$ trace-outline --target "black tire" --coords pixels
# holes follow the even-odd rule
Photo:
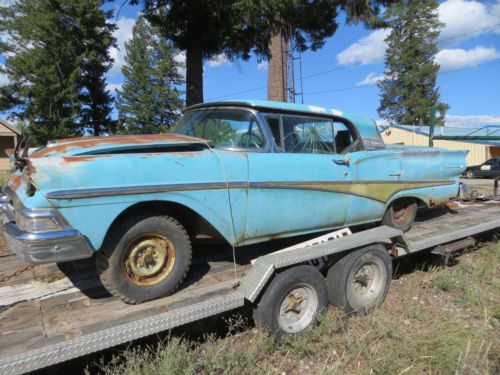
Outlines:
[[[472,179],[476,177],[474,171],[470,170],[466,171],[466,176],[468,179]]]
[[[412,198],[400,198],[391,203],[391,204],[384,215],[382,221],[382,225],[387,225],[395,228],[400,230],[404,232],[408,231],[411,227],[413,223],[417,213],[417,202]]]
[[[301,265],[289,269],[276,275],[265,291],[255,308],[253,314],[256,325],[271,334],[279,342],[286,336],[299,334],[307,330],[316,323],[318,318],[326,312],[328,303],[325,279],[317,269],[308,265]],[[298,320],[290,325],[285,324],[289,316],[291,320]],[[285,309],[292,309],[285,313]],[[306,305],[302,305],[305,301]]]
[[[113,295],[130,304],[136,304],[166,296],[172,293],[181,283],[186,276],[191,263],[192,252],[190,239],[187,232],[181,224],[173,218],[168,216],[152,216],[143,218],[132,218],[112,229],[106,238],[102,247],[96,254],[96,264],[98,273],[104,287]],[[148,272],[149,267],[152,267],[151,274],[145,276],[137,272]]]
[[[392,262],[384,246],[380,245],[373,245],[356,250],[348,254],[331,266],[327,274],[327,280],[328,298],[330,303],[342,309],[347,313],[359,312],[366,313],[372,310],[381,304],[384,300],[388,292],[392,278]],[[379,271],[378,280],[370,280],[370,274],[366,272],[366,267],[377,268]],[[361,271],[365,266],[365,272]]]

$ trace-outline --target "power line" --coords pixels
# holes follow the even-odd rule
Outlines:
[[[307,75],[301,77],[303,80],[331,73],[361,66],[367,64],[360,63],[344,66],[339,67],[318,72]],[[210,98],[209,100],[219,99],[262,90],[267,88],[267,84],[266,86],[262,86],[251,89],[241,91],[214,97]],[[467,33],[459,34],[452,37],[446,38],[441,40],[441,42],[458,38],[468,35],[476,33],[484,30],[493,28],[500,25],[500,23],[492,25],[471,31]],[[340,91],[346,91],[346,89],[353,89],[351,88],[345,88],[343,89],[337,89]],[[294,80],[299,81],[300,77]],[[359,87],[365,87],[364,85]],[[444,74],[449,72],[445,72]]]

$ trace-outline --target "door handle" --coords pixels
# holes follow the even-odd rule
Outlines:
[[[349,165],[350,163],[350,159],[348,154],[347,154],[341,159],[332,159],[333,162],[338,165]]]

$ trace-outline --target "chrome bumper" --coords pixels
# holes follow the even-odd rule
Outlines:
[[[80,232],[74,229],[37,233],[32,233],[21,231],[13,222],[8,222],[3,225],[3,234],[6,246],[27,262],[35,264],[46,263],[62,262],[87,258],[92,257],[93,251],[87,240],[82,236]]]
[[[15,211],[12,202],[8,195],[0,196],[0,209],[2,213],[3,231],[2,231],[6,247],[28,262],[33,264],[62,262],[87,258],[93,255],[93,248],[84,236],[79,231],[68,226],[58,230],[29,232],[20,229],[15,222]],[[36,217],[36,213],[31,216]]]

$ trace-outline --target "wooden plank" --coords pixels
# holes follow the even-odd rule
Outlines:
[[[43,324],[40,313],[40,301],[29,301],[14,306],[0,313],[0,356],[3,357],[14,354],[18,354],[28,350],[38,343],[43,343],[45,339],[45,334]]]

